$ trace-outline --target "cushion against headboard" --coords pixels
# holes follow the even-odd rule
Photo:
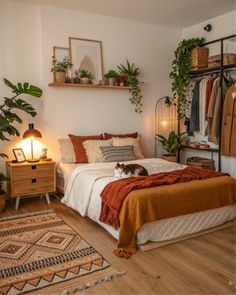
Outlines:
[[[83,146],[83,142],[87,140],[103,140],[103,134],[98,135],[86,136],[78,136],[70,134],[69,135],[70,139],[73,145],[76,159],[76,163],[88,163],[88,158],[87,158],[85,150]]]
[[[76,161],[76,159],[73,145],[70,139],[68,138],[64,138],[66,139],[58,139],[59,144],[61,153],[62,161],[65,163],[75,163]]]
[[[134,146],[130,145],[126,146],[118,146],[104,147],[100,147],[101,151],[102,151],[102,155],[105,162],[115,162],[126,161],[135,160],[136,158],[134,152]]]

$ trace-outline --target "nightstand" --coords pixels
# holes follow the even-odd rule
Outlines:
[[[16,198],[16,204],[15,209],[18,209],[21,196],[31,196],[40,195],[40,197],[45,196],[48,204],[50,204],[49,192],[55,192],[56,188],[55,181],[55,162],[51,161],[42,161],[35,163],[26,163],[28,162],[20,163],[13,163],[8,161],[6,162],[7,168],[7,176],[9,177],[8,186],[8,191],[11,197],[12,198]]]

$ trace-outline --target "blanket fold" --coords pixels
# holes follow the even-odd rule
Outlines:
[[[201,169],[194,167],[188,167],[181,170],[177,170],[170,172],[165,172],[143,177],[135,177],[123,179],[111,182],[104,188],[101,194],[102,200],[102,207],[100,217],[100,221],[104,222],[116,228],[120,228],[118,247],[113,253],[118,256],[128,258],[135,253],[136,249],[135,241],[137,232],[144,223],[151,222],[157,220],[216,208],[232,204],[236,202],[235,180],[224,173],[215,172]]]

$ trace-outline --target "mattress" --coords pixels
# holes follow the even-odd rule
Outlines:
[[[137,244],[140,245],[150,241],[156,242],[170,240],[179,237],[195,233],[217,226],[226,222],[232,220],[236,217],[236,204],[215,209],[174,217],[144,224],[138,232],[137,237]],[[110,177],[102,177],[95,180],[89,199],[88,205],[86,208],[86,215],[91,219],[102,226],[106,230],[116,239],[118,240],[119,235],[119,231],[104,223],[99,221],[99,217],[101,208],[101,201],[100,194],[106,184],[113,180],[111,175]],[[163,171],[169,171],[183,168],[184,166],[179,164],[175,164],[159,159],[145,159],[143,160],[129,162],[135,162],[147,167],[152,170],[151,173]],[[62,177],[63,175],[65,191],[68,185],[69,180],[76,170],[76,168],[82,165],[92,165],[90,164],[70,164],[60,163],[57,170]],[[81,213],[77,200],[73,202],[65,198],[61,201]],[[107,167],[114,167],[116,163],[110,163],[105,165]],[[101,165],[103,167],[101,162],[97,166]]]

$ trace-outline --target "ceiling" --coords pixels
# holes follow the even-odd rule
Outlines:
[[[34,4],[40,4],[61,7],[81,11],[124,19],[164,26],[180,28],[184,28],[204,21],[231,11],[236,9],[236,0],[14,0],[17,1]]]

